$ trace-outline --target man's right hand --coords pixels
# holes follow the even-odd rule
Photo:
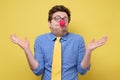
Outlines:
[[[10,34],[10,38],[12,42],[18,45],[25,50],[30,48],[29,42],[27,38],[26,38],[23,40],[19,39],[15,34],[12,34],[11,36]]]
[[[12,42],[20,46],[25,52],[29,65],[32,70],[36,69],[38,65],[38,64],[37,60],[34,59],[36,58],[34,58],[30,49],[30,47],[28,39],[26,38],[23,40],[19,39],[16,35],[12,34],[14,35],[10,35],[10,38]]]

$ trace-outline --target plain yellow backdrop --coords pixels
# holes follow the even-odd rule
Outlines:
[[[49,9],[53,6],[59,4],[65,5],[67,7],[71,10],[72,19],[70,24],[69,25],[69,31],[75,33],[80,34],[84,37],[86,44],[92,39],[94,38],[97,40],[104,36],[108,36],[108,39],[107,44],[93,51],[91,59],[91,68],[89,72],[88,72],[83,76],[79,75],[79,80],[120,80],[120,36],[119,38],[120,30],[120,0],[0,0],[0,80],[40,80],[40,77],[34,75],[30,69],[27,62],[25,55],[21,48],[11,42],[9,38],[10,34],[15,34],[21,38],[22,40],[26,37],[28,38],[30,43],[32,52],[33,52],[33,47],[35,38],[39,35],[49,32],[48,21],[47,23],[48,13]]]

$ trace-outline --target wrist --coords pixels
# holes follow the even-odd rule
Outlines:
[[[91,54],[93,50],[89,49],[86,48],[86,52],[87,54]]]
[[[25,52],[29,52],[30,50],[30,48],[28,46],[27,48],[23,48],[23,49]]]

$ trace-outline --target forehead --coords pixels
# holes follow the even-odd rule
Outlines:
[[[54,17],[58,15],[62,17],[68,17],[66,13],[67,12],[56,12],[53,14],[53,18]]]

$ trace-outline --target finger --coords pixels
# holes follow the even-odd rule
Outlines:
[[[107,37],[106,36],[102,38],[96,42],[97,46],[101,46],[105,44],[107,40]]]
[[[107,41],[108,37],[106,36],[102,38],[101,37],[100,43],[105,43]]]
[[[14,41],[14,35],[12,35],[14,34],[10,35],[10,40],[13,41]]]
[[[95,39],[93,39],[89,42],[92,43],[96,42],[95,41]]]
[[[107,41],[108,37],[106,36],[103,38],[105,42]]]
[[[28,42],[28,38],[26,36],[25,38],[25,42]]]
[[[18,44],[20,40],[18,38],[15,34],[11,34],[13,35],[10,35],[11,39],[11,41],[17,44]]]

